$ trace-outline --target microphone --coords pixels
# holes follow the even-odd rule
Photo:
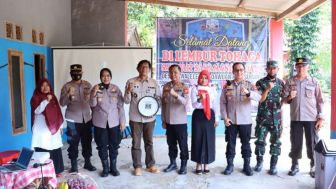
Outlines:
[[[36,168],[40,166],[44,166],[49,164],[50,162],[46,163],[35,163],[33,164],[33,168]]]

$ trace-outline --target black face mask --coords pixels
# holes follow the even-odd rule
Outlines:
[[[78,73],[72,73],[71,76],[72,80],[77,81],[81,80],[82,76],[82,74]]]

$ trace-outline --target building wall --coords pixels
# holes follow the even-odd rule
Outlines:
[[[44,54],[46,59],[46,77],[52,80],[53,76],[53,70],[51,56],[49,56],[51,53],[51,49],[45,46],[35,45],[30,43],[22,42],[0,38],[0,105],[0,117],[1,121],[0,128],[1,135],[0,140],[0,151],[15,149],[20,150],[22,146],[30,147],[31,143],[31,125],[30,100],[32,96],[35,86],[34,65],[34,54]],[[13,135],[11,123],[11,110],[10,87],[8,63],[8,49],[23,52],[24,68],[23,78],[24,86],[24,92],[26,115],[26,131],[17,135]]]
[[[71,5],[72,9],[71,11],[72,33],[72,41],[74,46],[82,45],[99,46],[125,46],[126,36],[126,21],[125,23],[126,15],[125,13],[127,4],[126,1],[104,0],[86,1],[88,0],[71,0]]]
[[[45,43],[47,46],[66,45],[71,45],[71,1],[67,0],[0,0],[0,37],[5,37],[5,22],[7,21],[13,23],[13,25],[19,25],[23,27],[23,41],[28,42],[32,42],[32,28],[39,32],[41,31],[44,32]]]

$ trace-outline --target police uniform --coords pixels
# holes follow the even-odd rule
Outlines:
[[[298,159],[301,159],[302,155],[303,135],[303,129],[305,133],[307,152],[307,157],[311,160],[310,165],[313,169],[314,165],[314,147],[318,139],[317,133],[315,129],[315,125],[318,119],[323,119],[323,106],[324,102],[320,85],[316,78],[314,78],[308,75],[307,77],[300,81],[296,76],[290,78],[286,84],[286,95],[289,96],[291,91],[297,91],[296,97],[288,101],[290,105],[290,111],[291,119],[290,130],[291,150],[289,155],[292,159],[292,166],[289,175],[293,176],[299,171],[298,166]],[[304,58],[296,58],[296,66],[301,64],[306,65],[308,64],[308,60]]]
[[[85,159],[86,165],[83,167],[92,170],[96,169],[91,165],[90,160],[91,155],[92,157],[92,149],[91,145],[92,139],[92,132],[91,111],[89,103],[91,85],[88,81],[82,80],[78,83],[73,80],[66,83],[62,88],[60,98],[60,102],[61,106],[66,106],[65,117],[67,124],[67,129],[66,133],[69,146],[67,150],[69,158],[71,161],[71,172],[77,172],[78,145],[81,140],[82,148],[82,154]],[[82,70],[82,66],[78,64],[70,65],[71,74],[76,73],[81,74]],[[74,90],[74,94],[70,96],[69,89]]]
[[[276,168],[277,161],[281,151],[280,147],[281,143],[280,139],[282,131],[282,120],[281,113],[282,97],[284,97],[284,92],[285,86],[284,81],[278,78],[272,78],[269,76],[267,76],[257,81],[256,86],[260,93],[264,93],[268,87],[270,82],[274,83],[274,87],[269,91],[265,100],[259,103],[257,116],[256,121],[256,126],[255,133],[256,137],[255,146],[255,153],[257,157],[257,164],[254,170],[258,172],[261,171],[263,160],[263,156],[265,153],[265,149],[267,133],[270,132],[270,141],[271,145],[270,148],[271,160],[271,164],[269,174],[274,175],[277,173]],[[267,67],[272,67],[277,68],[279,64],[275,61],[267,61]]]
[[[241,150],[242,157],[244,158],[244,170],[249,173],[246,175],[252,175],[253,173],[250,167],[251,148],[250,144],[251,132],[252,120],[251,113],[252,111],[251,100],[259,101],[260,96],[254,89],[253,85],[248,81],[244,80],[238,83],[233,80],[227,82],[227,85],[223,87],[220,99],[220,109],[221,115],[223,119],[228,118],[232,121],[231,125],[226,127],[225,132],[226,139],[227,143],[226,154],[228,166],[224,172],[224,174],[228,175],[232,173],[233,169],[233,160],[235,156],[236,140],[238,132],[241,140],[242,145]],[[242,87],[246,88],[250,92],[247,94],[242,94],[241,89]]]
[[[97,145],[98,154],[102,162],[103,166],[103,172],[108,170],[108,156],[110,160],[110,172],[115,176],[119,176],[119,172],[116,169],[116,160],[117,158],[119,145],[121,141],[121,136],[120,125],[125,125],[125,114],[123,105],[124,103],[122,94],[121,90],[117,86],[113,84],[109,84],[108,88],[100,89],[101,93],[97,92],[95,97],[91,93],[90,104],[92,108],[92,120],[94,127],[94,135],[95,141]]]
[[[181,168],[179,172],[181,174],[186,174],[186,165],[188,158],[189,160],[188,147],[187,118],[187,114],[188,106],[190,102],[189,90],[188,86],[181,82],[173,85],[173,82],[167,82],[163,87],[162,105],[161,109],[162,113],[162,122],[166,125],[166,129],[167,141],[169,148],[170,165],[164,170],[167,172],[177,168],[175,160],[176,160],[178,150],[177,143],[178,143],[180,148]],[[172,88],[178,95],[177,98],[169,94]]]
[[[143,133],[146,155],[145,162],[147,169],[155,165],[155,161],[153,147],[153,131],[155,123],[155,116],[151,117],[145,117],[140,114],[138,110],[138,103],[141,98],[145,96],[151,96],[157,99],[159,103],[161,100],[161,93],[160,88],[156,80],[149,78],[143,81],[141,81],[140,77],[135,77],[128,80],[126,84],[126,89],[130,83],[133,83],[133,91],[128,93],[125,91],[124,98],[126,104],[130,104],[129,113],[130,124],[132,133],[132,150],[133,168],[141,168],[141,137]]]

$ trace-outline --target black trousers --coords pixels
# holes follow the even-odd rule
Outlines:
[[[318,138],[315,128],[316,121],[291,121],[290,130],[291,151],[290,151],[289,155],[293,160],[301,159],[302,157],[303,136],[304,131],[306,143],[307,153],[308,158],[311,160],[311,166],[315,165],[314,164],[314,148]]]
[[[69,145],[68,150],[67,148],[69,159],[75,160],[79,157],[78,156],[79,151],[78,150],[79,142],[81,142],[82,150],[82,154],[85,159],[91,157],[92,155],[92,145],[91,147],[92,139],[92,122],[90,121],[86,123],[76,123],[67,121],[67,129],[66,133],[67,137],[67,141]]]
[[[108,156],[112,161],[112,159],[116,159],[118,155],[118,151],[121,140],[121,134],[120,127],[118,126],[110,128],[109,129],[108,124],[107,124],[106,128],[94,127],[94,138],[96,142],[97,146],[98,154],[101,160],[108,160]]]
[[[189,159],[188,146],[188,141],[187,124],[167,124],[166,126],[167,130],[166,133],[167,137],[167,141],[169,148],[169,157],[172,159],[176,159],[177,157],[178,150],[177,145],[178,143],[180,150],[180,159],[183,160],[187,160]]]
[[[36,147],[33,149],[37,152],[49,152],[50,156],[50,159],[52,159],[54,166],[56,175],[57,174],[62,173],[64,170],[64,165],[63,161],[62,152],[61,148],[56,149],[52,150],[48,150],[41,148]]]
[[[236,153],[235,154],[236,144],[236,140],[238,132],[240,137],[242,146],[241,147],[241,153],[243,158],[250,158],[252,153],[250,144],[251,134],[251,128],[252,124],[240,125],[233,125],[233,124],[230,126],[225,128],[226,139],[227,143],[226,152],[226,157],[229,158],[234,158]]]

